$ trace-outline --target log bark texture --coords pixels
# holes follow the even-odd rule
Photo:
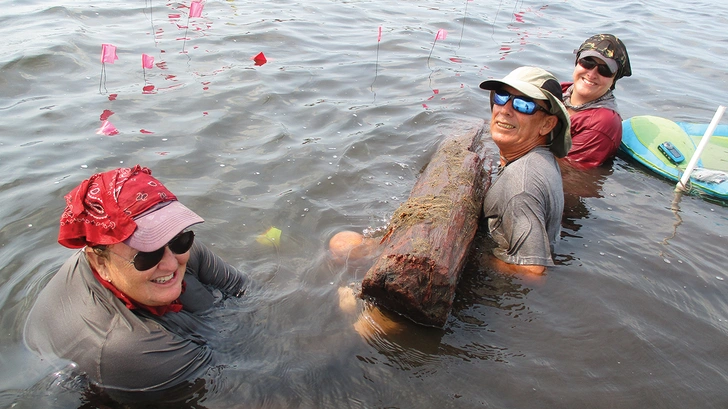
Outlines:
[[[490,163],[486,163],[485,148],[482,139],[485,124],[478,122],[467,126],[443,140],[414,186],[407,201],[400,205],[393,215],[382,241],[383,250],[376,262],[367,272],[362,283],[362,297],[371,299],[377,304],[402,315],[420,324],[439,327],[444,326],[451,310],[457,284],[469,250],[477,229],[485,192],[489,186]]]

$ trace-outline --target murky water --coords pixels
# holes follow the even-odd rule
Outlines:
[[[358,317],[338,309],[337,287],[358,284],[367,266],[338,267],[327,260],[325,242],[339,230],[379,229],[407,195],[441,138],[489,115],[487,95],[477,88],[482,79],[501,76],[519,65],[540,65],[567,81],[573,66],[573,49],[594,32],[612,32],[625,40],[635,75],[618,81],[616,93],[624,118],[645,113],[691,122],[708,122],[728,91],[725,66],[727,5],[704,1],[560,1],[551,3],[459,1],[407,2],[361,1],[206,1],[202,17],[189,19],[186,3],[74,1],[63,6],[42,1],[0,0],[3,45],[0,55],[0,347],[0,407],[99,407],[104,399],[92,392],[81,392],[70,368],[55,368],[26,351],[21,338],[25,317],[38,292],[71,252],[55,243],[64,194],[94,172],[138,163],[149,167],[183,202],[206,219],[197,236],[262,284],[261,291],[210,312],[211,340],[225,365],[211,370],[190,406],[217,408],[468,407],[719,408],[728,406],[728,280],[726,276],[728,207],[693,196],[681,197],[674,211],[672,185],[622,157],[604,169],[564,175],[567,194],[562,237],[557,248],[559,266],[550,270],[545,285],[535,286],[494,274],[481,265],[482,236],[476,243],[458,289],[455,306],[444,330],[425,328],[403,322],[400,331],[363,340],[352,328]],[[283,231],[280,248],[261,246],[255,238],[273,226]],[[115,44],[119,59],[102,67],[100,55],[102,43]],[[114,135],[96,134],[106,120],[119,131]],[[142,69],[141,54],[155,57],[154,68]],[[258,66],[252,58],[263,51],[268,62]],[[447,38],[434,41],[439,29],[447,30]]]

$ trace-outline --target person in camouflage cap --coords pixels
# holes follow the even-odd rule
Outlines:
[[[597,34],[586,39],[577,50],[572,82],[562,83],[563,102],[569,112],[571,123],[572,147],[564,161],[578,168],[590,168],[599,166],[615,156],[621,142],[622,130],[622,119],[617,109],[617,104],[613,92],[617,80],[632,75],[629,57],[624,43],[613,34]]]
[[[612,73],[616,73],[614,80],[610,88],[613,90],[618,79],[631,76],[631,66],[625,45],[620,39],[611,34],[597,34],[585,40],[576,52],[576,56],[575,65],[579,63],[579,59],[591,56],[602,60],[609,68]]]

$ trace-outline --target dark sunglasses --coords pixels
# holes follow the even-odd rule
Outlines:
[[[517,112],[528,115],[532,115],[539,110],[549,113],[549,111],[539,105],[531,98],[524,96],[519,96],[513,95],[504,90],[497,90],[493,92],[493,103],[500,106],[506,105],[509,100],[512,100],[513,107]]]
[[[614,77],[615,73],[612,73],[609,68],[606,64],[600,64],[596,62],[593,58],[589,57],[585,57],[578,60],[578,64],[582,67],[587,70],[591,70],[595,67],[597,67],[597,71],[599,75],[609,78]]]
[[[159,264],[164,256],[165,248],[168,246],[171,252],[178,255],[186,253],[192,247],[194,240],[194,231],[188,231],[179,234],[172,239],[164,246],[157,250],[150,252],[145,252],[139,251],[131,260],[125,259],[131,264],[133,264],[134,268],[139,271],[145,271],[154,267]],[[115,253],[112,253],[120,257],[125,258]]]

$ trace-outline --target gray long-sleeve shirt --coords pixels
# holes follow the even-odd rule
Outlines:
[[[215,255],[205,246],[196,242],[192,248],[185,275],[186,288],[180,299],[184,308],[179,313],[169,312],[159,317],[140,309],[130,310],[109,290],[103,287],[94,276],[90,266],[81,250],[69,258],[41,292],[29,315],[25,328],[25,340],[29,347],[45,357],[58,357],[72,361],[97,385],[122,391],[161,391],[194,379],[213,364],[214,358],[203,334],[206,324],[195,314],[211,308],[216,296],[207,288],[215,288],[228,295],[237,296],[243,293],[250,283],[244,275]]]

